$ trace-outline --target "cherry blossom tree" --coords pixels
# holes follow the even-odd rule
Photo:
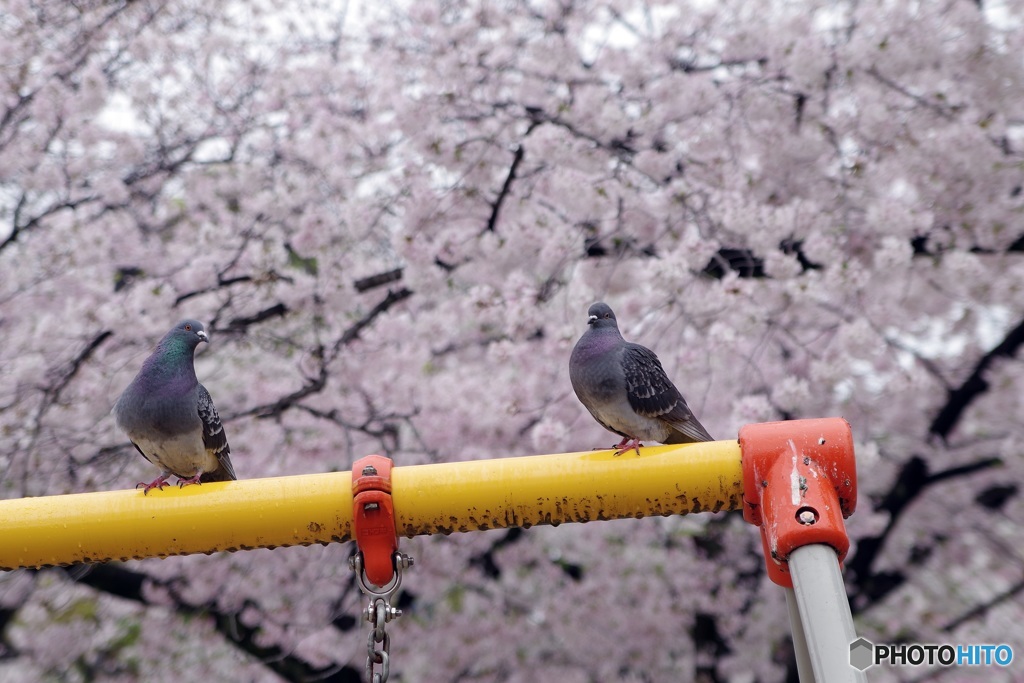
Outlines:
[[[7,498],[126,488],[153,473],[114,426],[108,410],[160,335],[181,317],[201,318],[212,334],[196,365],[224,417],[237,473],[246,478],[344,470],[359,456],[378,451],[403,465],[591,449],[613,442],[571,395],[566,363],[593,300],[613,304],[625,336],[654,348],[704,424],[717,438],[730,439],[748,422],[842,414],[854,425],[862,498],[849,527],[854,544],[844,572],[859,632],[875,642],[1022,642],[1021,460],[1024,320],[1024,15],[1014,3],[938,2],[554,2],[97,2],[7,0],[0,14],[0,479]],[[796,677],[782,591],[766,580],[758,536],[736,513],[426,537],[402,543],[416,558],[393,632],[392,673],[402,681],[785,681]],[[0,675],[6,680],[360,681],[367,642],[344,546],[268,550],[6,573],[0,579]],[[941,671],[888,669],[877,680],[932,680]],[[963,669],[958,680],[996,680],[1006,672]]]

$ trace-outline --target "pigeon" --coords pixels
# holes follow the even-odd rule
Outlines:
[[[621,436],[622,440],[614,446],[617,456],[634,449],[638,455],[642,440],[652,440],[667,444],[676,444],[709,441],[714,440],[693,414],[682,395],[669,379],[655,353],[646,347],[625,341],[619,331],[615,314],[607,304],[600,302],[592,305],[588,311],[588,329],[579,339],[572,352],[569,365],[571,383],[579,400],[603,427]]]
[[[235,480],[236,476],[229,456],[230,450],[222,423],[208,391],[198,380],[194,368],[194,351],[200,342],[209,342],[202,323],[189,319],[180,322],[162,338],[137,375],[120,396],[113,409],[116,424],[128,437],[140,454],[162,470],[162,474],[150,483],[140,482],[145,495],[153,488],[162,489],[172,474],[178,478],[179,487],[191,484]]]

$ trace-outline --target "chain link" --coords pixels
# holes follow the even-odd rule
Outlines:
[[[401,586],[402,570],[413,565],[413,559],[401,552],[396,552],[394,556],[395,577],[387,586],[379,588],[368,582],[363,571],[363,557],[360,551],[350,559],[350,566],[356,574],[357,581],[361,590],[370,597],[370,601],[363,613],[365,618],[372,626],[368,636],[367,648],[366,679],[369,683],[386,683],[389,677],[390,661],[390,636],[386,630],[386,624],[402,615],[402,611],[392,606],[390,602]],[[374,671],[377,666],[381,667],[378,673]]]
[[[386,631],[386,624],[389,607],[383,598],[377,598],[367,607],[368,611],[372,611],[374,615],[370,620],[374,626],[369,633],[368,644],[368,655],[366,669],[367,681],[374,683],[383,683],[387,681],[389,676],[390,650],[390,636]],[[374,667],[381,664],[381,672],[374,675]],[[376,643],[382,643],[381,650],[376,649]]]

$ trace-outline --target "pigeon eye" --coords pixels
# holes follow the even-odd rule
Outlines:
[[[185,330],[187,331],[191,331],[192,327],[190,324],[186,324],[188,325],[185,325]]]

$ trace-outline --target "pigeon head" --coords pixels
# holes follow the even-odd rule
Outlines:
[[[185,319],[173,327],[160,341],[157,348],[162,352],[159,356],[166,359],[191,358],[198,345],[202,342],[210,341],[201,322],[193,319]]]
[[[204,326],[199,321],[192,319],[187,319],[180,322],[165,335],[165,339],[169,340],[173,339],[179,342],[184,342],[189,348],[194,350],[200,342],[208,342],[209,338],[205,331]]]
[[[140,372],[140,377],[146,377],[148,383],[154,376],[164,382],[170,376],[183,376],[195,384],[196,380],[193,365],[194,351],[201,342],[208,342],[208,337],[202,324],[193,318],[181,321],[165,334],[158,344],[154,352],[143,364],[143,368]]]
[[[588,311],[588,325],[595,329],[610,328],[617,328],[617,323],[615,315],[611,308],[605,303],[600,302],[592,304]]]

